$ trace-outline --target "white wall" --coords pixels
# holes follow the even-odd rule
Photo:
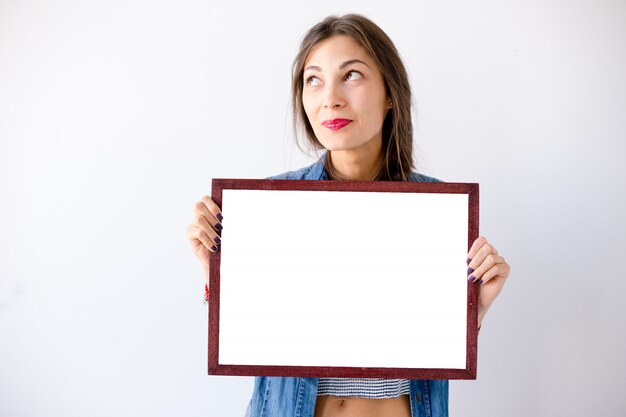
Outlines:
[[[625,415],[626,349],[623,258],[626,251],[626,172],[623,161],[626,150],[626,3],[619,1],[412,1],[403,6],[384,2],[319,1],[315,2],[87,1],[0,1],[0,416],[242,416],[252,390],[252,378],[206,376],[206,309],[202,303],[202,273],[184,238],[195,200],[209,192],[211,177],[261,178],[310,163],[293,144],[288,113],[290,64],[302,34],[327,14],[355,11],[371,17],[394,39],[410,70],[418,112],[416,139],[420,171],[447,180],[481,183],[481,229],[512,265],[512,276],[484,322],[480,338],[478,380],[451,384],[451,414],[467,416]]]

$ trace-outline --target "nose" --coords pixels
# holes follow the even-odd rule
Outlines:
[[[328,85],[325,94],[323,102],[323,106],[326,108],[342,108],[345,104],[345,99],[339,87],[332,85]]]

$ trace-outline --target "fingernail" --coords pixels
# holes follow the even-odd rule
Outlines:
[[[220,237],[216,236],[214,240],[215,243],[220,244],[221,242],[221,241]]]
[[[221,213],[218,213],[217,216],[216,216],[219,221],[222,221],[223,219],[223,217]]]
[[[468,266],[471,261],[471,258],[468,258],[466,262],[467,264]]]
[[[219,231],[221,231],[223,228],[223,226],[219,223],[218,222],[215,226],[215,229]]]
[[[218,248],[217,244],[216,246],[215,244],[211,249],[212,252],[217,252]]]
[[[477,278],[473,275],[471,275],[468,277],[468,281],[471,282],[475,282],[473,281]]]
[[[482,285],[483,284],[483,280],[481,278],[478,282],[478,284]]]
[[[467,271],[468,275],[473,273],[474,271],[474,269],[470,267],[469,267]]]

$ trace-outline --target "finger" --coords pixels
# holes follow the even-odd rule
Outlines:
[[[479,251],[482,246],[488,243],[486,238],[482,236],[479,236],[473,243],[467,256],[468,256],[468,262],[467,260],[468,265],[475,257]]]
[[[212,227],[204,216],[199,216],[193,223],[204,232],[213,243],[218,245],[221,244],[221,239],[220,237],[213,227]]]
[[[486,257],[491,254],[497,254],[497,250],[483,237],[479,237],[475,242],[472,248],[476,251],[470,251],[467,256],[472,255],[471,260],[467,266],[474,270],[477,269],[479,265],[483,262]]]
[[[198,221],[198,225],[201,225],[200,219],[204,219],[211,228],[215,230],[218,235],[222,229],[222,225],[218,218],[210,211],[206,205],[205,201],[202,200],[197,202],[194,209],[194,213],[195,217]]]
[[[202,200],[208,209],[211,214],[221,223],[223,219],[223,214],[222,216],[221,210],[217,205],[209,196],[206,195],[202,197]]]
[[[472,275],[478,279],[482,277],[483,274],[493,266],[499,263],[505,262],[501,256],[494,254],[488,254],[485,258],[480,265],[478,265],[474,271],[471,271],[471,266],[469,270],[468,268],[468,273]]]
[[[205,202],[201,200],[196,203],[194,207],[194,215],[197,217],[203,217],[213,226],[219,223],[219,221],[214,214],[210,211]]]
[[[504,258],[498,256],[494,247],[491,244],[487,243],[480,248],[478,252],[469,264],[467,272],[469,281],[477,281],[483,273],[499,260]]]
[[[501,261],[497,262],[485,271],[479,275],[481,276],[477,278],[479,284],[484,284],[495,278],[502,278],[506,279],[509,276],[510,268],[509,266],[502,257]]]
[[[212,242],[205,232],[194,224],[193,223],[188,227],[188,231],[187,233],[190,240],[196,240],[202,243],[206,249],[213,253],[217,252],[218,248],[216,244]]]

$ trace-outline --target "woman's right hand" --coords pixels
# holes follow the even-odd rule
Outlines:
[[[219,234],[222,229],[221,222],[223,218],[220,209],[210,197],[206,195],[194,205],[194,219],[187,229],[187,238],[195,255],[200,261],[206,277],[207,285],[209,277],[210,254],[218,251],[221,242]]]

